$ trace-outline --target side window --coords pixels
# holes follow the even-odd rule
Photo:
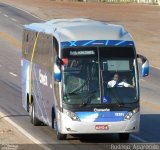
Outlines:
[[[22,48],[22,54],[25,59],[28,59],[28,44],[29,34],[27,30],[25,30],[23,31],[23,35]]]
[[[58,42],[54,37],[53,40],[53,48],[55,56],[59,56],[59,47]]]
[[[53,60],[52,65],[55,64],[56,58],[58,55],[59,57],[59,46],[57,41],[54,37],[53,40],[53,55],[52,53],[53,57]],[[54,69],[54,68],[53,67],[53,69]],[[54,73],[54,70],[53,71]]]
[[[52,40],[52,36],[48,35],[43,35],[43,40],[42,44],[43,42],[41,54],[42,54],[42,61],[43,65],[47,67],[47,68],[51,68],[52,64],[51,65],[52,59],[52,52],[53,48],[52,44],[53,46]]]
[[[42,57],[42,54],[41,54],[43,43],[42,44],[43,40],[43,37],[40,33],[39,35],[36,47],[34,57],[34,62],[37,64],[41,64],[42,62],[41,63],[42,59],[41,61]],[[35,40],[34,41],[35,43]],[[34,45],[33,44],[33,46],[34,46]],[[33,48],[32,49],[33,51]]]
[[[53,39],[52,41],[53,37],[51,35],[47,35],[43,33],[40,33],[38,40],[36,49],[34,59],[37,64],[39,64],[44,67],[50,70],[51,72],[52,64],[52,60],[53,54],[52,56],[53,44]]]
[[[52,35],[48,35],[43,33],[40,33],[38,39],[34,55],[33,63],[34,62],[46,68],[51,72],[52,70],[53,65],[54,61],[53,43],[54,43],[53,37]],[[29,60],[30,62],[31,58],[33,49],[37,35],[37,32],[32,31],[28,30],[24,30],[23,35],[22,50],[23,56],[24,58]],[[54,44],[57,45],[59,44]],[[57,48],[56,49],[57,51]]]
[[[54,38],[53,39],[53,62],[52,64],[54,67],[53,63],[54,65],[56,59],[55,59],[58,55],[59,57],[59,48],[57,40]],[[54,91],[56,98],[56,99],[58,103],[59,108],[60,110],[60,96],[59,89],[60,87],[58,82],[54,81],[54,79],[53,77],[54,87],[55,93]],[[54,73],[54,70],[53,71]]]
[[[37,34],[37,33],[32,31],[28,31],[29,35],[28,33],[28,38],[26,35],[26,40],[28,40],[27,44],[28,50],[28,59],[30,62],[31,58],[33,49],[35,41]]]
[[[55,63],[55,59],[58,55],[59,57],[59,47],[58,42],[54,37],[53,40],[53,55],[54,59],[53,63]]]
[[[32,52],[34,44],[36,37],[36,32],[35,32],[28,30],[24,30],[23,39],[22,45],[23,57],[28,60],[30,61],[31,59]]]

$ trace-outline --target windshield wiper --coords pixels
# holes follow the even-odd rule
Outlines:
[[[78,92],[71,92],[66,94],[71,95],[79,95],[84,94],[84,92],[76,93]],[[87,92],[85,95],[88,94]],[[89,93],[90,95],[90,92]]]
[[[70,93],[66,93],[69,95],[78,95],[78,93],[72,92]]]
[[[135,97],[135,101],[132,100],[132,102],[127,101],[129,102],[124,101],[126,102],[122,102],[122,101],[124,97],[119,95],[119,92],[117,91],[118,89],[116,86],[115,88],[111,88],[113,89],[111,90],[113,95],[111,95],[115,98],[113,99],[119,104],[124,106],[122,107],[128,107],[125,105],[129,104],[127,105],[136,103],[140,100],[137,100],[137,97]],[[129,99],[131,101],[130,99],[134,99],[130,97],[126,99]]]
[[[83,103],[82,103],[82,107],[85,106],[91,102],[91,97],[93,97],[97,91],[92,91],[92,92],[87,93],[88,95],[84,97],[82,100]],[[87,100],[87,101],[86,100]],[[85,101],[86,101],[86,102]]]
[[[113,88],[109,91],[113,94],[111,95],[114,96],[114,100],[116,101],[117,105],[121,106],[119,107],[124,106],[124,103],[120,101],[120,99],[118,93],[117,91],[116,93],[117,89],[118,88]]]

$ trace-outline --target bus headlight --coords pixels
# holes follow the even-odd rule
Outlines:
[[[132,116],[138,112],[139,112],[139,108],[135,108],[135,109],[127,113],[127,114],[124,119],[125,120],[130,120]]]
[[[63,113],[70,117],[73,121],[80,121],[79,117],[73,112],[69,111],[70,110],[63,109]]]

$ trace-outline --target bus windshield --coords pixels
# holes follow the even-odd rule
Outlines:
[[[129,47],[98,47],[92,47],[88,48],[84,47],[82,48],[70,48],[64,49],[62,53],[62,57],[68,59],[68,64],[63,65],[63,102],[69,104],[85,105],[108,104],[120,104],[133,103],[138,100],[138,92],[136,68],[134,49]]]

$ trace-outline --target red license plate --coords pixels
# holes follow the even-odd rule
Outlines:
[[[109,126],[107,125],[96,125],[95,128],[97,130],[109,130]]]

